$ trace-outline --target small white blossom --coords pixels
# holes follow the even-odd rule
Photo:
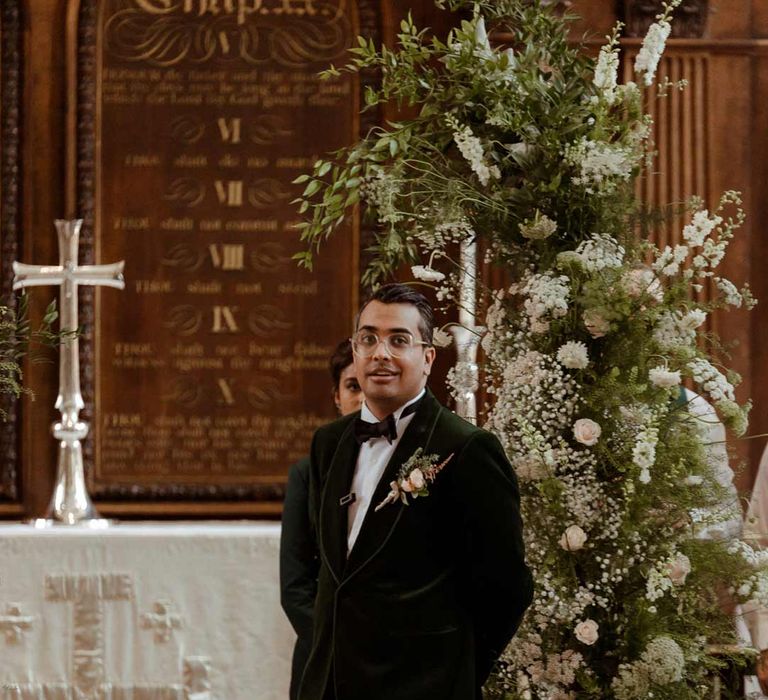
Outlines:
[[[618,50],[611,45],[606,45],[601,48],[595,70],[593,82],[595,86],[602,94],[607,103],[611,104],[615,101],[616,95],[617,81],[619,62]]]
[[[723,296],[725,303],[731,306],[738,308],[742,306],[743,298],[741,294],[733,283],[726,279],[717,277],[715,281],[717,288]]]
[[[674,276],[680,271],[680,267],[687,257],[689,253],[688,247],[683,245],[678,245],[673,248],[666,246],[664,250],[660,252],[652,266],[655,271],[668,277]]]
[[[694,215],[691,223],[685,226],[682,233],[683,238],[687,241],[689,245],[696,247],[702,246],[705,240],[724,220],[718,215],[710,217],[708,210],[699,210]]]
[[[440,348],[444,348],[450,346],[452,342],[452,338],[451,334],[440,329],[434,329],[433,334],[433,345]]]
[[[445,275],[429,266],[412,266],[411,269],[412,274],[416,279],[427,282],[440,282],[445,279]]]
[[[626,250],[614,238],[607,234],[594,234],[591,238],[581,243],[576,249],[576,253],[580,256],[582,267],[589,272],[598,272],[605,269],[622,267]]]

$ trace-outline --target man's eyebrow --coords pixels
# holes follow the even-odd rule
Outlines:
[[[407,328],[391,328],[386,330],[389,333],[407,333],[413,336],[413,331]],[[382,330],[377,327],[368,325],[364,325],[366,326],[361,326],[359,330],[367,330],[376,332]]]

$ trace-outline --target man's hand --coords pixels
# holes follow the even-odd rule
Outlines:
[[[757,662],[757,676],[763,693],[768,695],[768,648],[760,652]]]

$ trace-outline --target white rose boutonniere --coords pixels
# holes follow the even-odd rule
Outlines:
[[[435,454],[424,455],[422,448],[418,448],[412,456],[404,462],[399,471],[396,480],[390,482],[390,491],[386,498],[374,508],[377,512],[386,505],[400,500],[404,505],[410,505],[406,495],[410,494],[412,499],[429,496],[428,485],[434,481],[437,475],[453,457],[453,453],[440,463],[439,456]]]

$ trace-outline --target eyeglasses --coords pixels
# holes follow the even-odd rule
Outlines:
[[[410,333],[396,333],[380,338],[376,333],[365,330],[361,330],[350,339],[353,352],[362,357],[371,357],[375,353],[382,341],[385,345],[388,353],[393,357],[398,358],[419,345],[430,346],[428,342],[415,340]]]

